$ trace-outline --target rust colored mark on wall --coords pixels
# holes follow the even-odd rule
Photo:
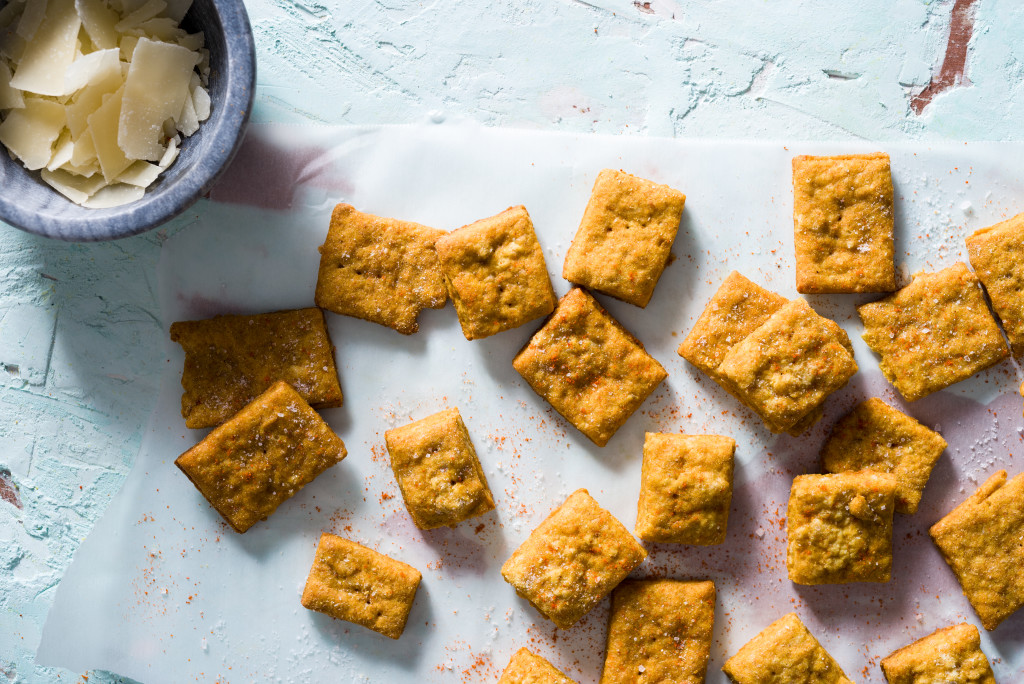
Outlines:
[[[933,76],[927,87],[910,101],[910,106],[918,116],[937,95],[962,83],[964,79],[969,42],[972,36],[974,27],[974,6],[977,0],[956,0],[952,10],[949,36],[943,61],[938,76]]]
[[[9,503],[20,509],[23,507],[16,484],[13,481],[11,471],[7,469],[0,469],[0,499]]]

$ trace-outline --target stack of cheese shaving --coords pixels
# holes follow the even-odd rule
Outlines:
[[[208,92],[209,58],[202,32],[190,34],[178,26],[193,0],[10,0],[0,11],[0,142],[30,170],[40,170],[43,180],[72,201],[93,208],[113,207],[140,199],[149,185],[176,159],[182,136],[192,135],[210,114],[211,102]]]

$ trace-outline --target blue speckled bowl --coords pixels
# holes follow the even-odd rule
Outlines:
[[[140,201],[109,209],[88,209],[74,204],[44,183],[37,172],[29,172],[0,145],[0,220],[29,232],[56,239],[79,242],[109,240],[134,235],[156,227],[179,214],[208,192],[234,155],[241,142],[253,103],[256,74],[256,56],[251,26],[242,0],[196,0],[182,24],[187,30],[204,30],[211,65],[210,90],[212,106],[210,119],[202,123],[197,133],[184,140],[179,157],[148,190]]]

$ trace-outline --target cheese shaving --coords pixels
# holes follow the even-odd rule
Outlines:
[[[189,33],[179,26],[193,0],[12,0],[0,8],[0,142],[30,170],[39,170],[43,181],[72,201],[88,207],[105,208],[138,200],[152,183],[178,158],[182,138],[194,134],[210,115],[209,56],[203,32]]]

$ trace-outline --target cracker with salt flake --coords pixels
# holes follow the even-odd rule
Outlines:
[[[887,298],[857,307],[865,329],[862,337],[871,349],[881,357],[879,365],[885,376],[908,401],[914,401],[961,381],[1005,359],[1009,353],[999,329],[986,304],[978,278],[960,261],[938,272],[916,274],[911,283]]]
[[[447,294],[435,246],[444,231],[410,222],[363,213],[346,204],[338,204],[333,211],[326,240],[319,249],[321,255],[315,293],[316,306],[341,314],[356,317],[389,327],[403,334],[418,332],[417,316],[424,308],[441,309],[447,301]]]
[[[322,533],[301,599],[301,604],[307,609],[317,611],[338,619],[360,625],[392,639],[399,639],[406,626],[422,576],[420,572],[409,565],[354,542],[329,533]]]
[[[798,156],[793,159],[794,221],[797,290],[801,293],[891,292],[896,289],[894,253],[893,192],[889,155],[880,152],[869,154],[830,156]]]
[[[892,653],[881,661],[880,665],[889,684],[997,684],[990,665],[980,646],[980,634],[976,627],[966,622],[938,630]]]
[[[865,470],[889,473],[897,477],[896,512],[908,514],[915,514],[934,465],[947,446],[941,435],[877,398],[872,398],[863,402],[836,423],[821,452],[823,468],[828,473],[852,472]]]
[[[525,647],[519,649],[512,657],[508,665],[498,680],[498,684],[577,684],[544,658],[533,653]]]
[[[979,230],[966,239],[971,265],[984,286],[995,310],[1010,341],[1014,356],[1018,358],[1024,357],[1024,212],[1007,220]]]
[[[724,664],[723,670],[735,684],[789,684],[797,682],[804,684],[853,684],[833,658],[810,632],[795,613],[789,613],[771,624],[752,639]]]
[[[572,494],[539,525],[502,566],[502,577],[543,615],[562,629],[570,628],[592,609],[644,560],[648,553],[612,514],[600,506],[584,488]]]

